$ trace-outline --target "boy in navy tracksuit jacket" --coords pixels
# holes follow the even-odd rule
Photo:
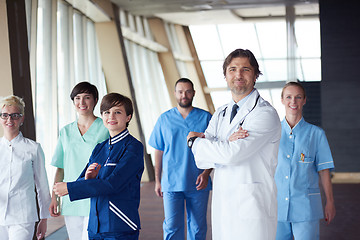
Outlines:
[[[103,98],[100,108],[104,124],[108,128],[111,137],[107,140],[97,145],[93,151],[88,164],[76,182],[62,183],[57,183],[54,188],[55,193],[60,196],[68,194],[71,201],[87,198],[91,198],[91,205],[88,229],[89,235],[89,239],[138,239],[140,227],[140,220],[138,211],[140,200],[140,183],[142,174],[144,169],[143,158],[143,145],[130,134],[127,128],[133,112],[131,100],[119,94],[114,93],[110,93]]]

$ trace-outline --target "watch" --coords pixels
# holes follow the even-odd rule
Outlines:
[[[195,136],[190,138],[189,138],[187,142],[187,146],[190,148],[192,148],[194,142],[197,137]]]

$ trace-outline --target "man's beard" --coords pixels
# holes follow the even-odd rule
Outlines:
[[[184,105],[181,100],[179,103],[179,106],[183,108],[188,108],[192,106],[192,100],[191,100],[185,104]]]

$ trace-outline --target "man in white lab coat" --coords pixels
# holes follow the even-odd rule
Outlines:
[[[230,103],[219,108],[214,114],[205,133],[190,132],[188,136],[188,146],[192,148],[197,166],[202,169],[214,168],[212,208],[212,230],[213,240],[232,240],[236,239],[259,240],[275,239],[277,220],[277,213],[276,186],[274,180],[274,175],[277,163],[277,157],[281,131],[280,121],[276,111],[269,103],[262,98],[254,87],[256,80],[261,73],[257,61],[250,50],[236,49],[225,60],[223,66],[223,72],[232,96]]]

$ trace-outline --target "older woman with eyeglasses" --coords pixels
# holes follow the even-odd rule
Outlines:
[[[4,135],[0,140],[0,163],[1,167],[0,182],[0,238],[8,240],[30,240],[33,238],[35,223],[39,220],[37,211],[36,194],[40,211],[40,221],[37,227],[36,235],[38,239],[42,239],[45,235],[47,227],[47,218],[50,217],[48,207],[51,201],[45,166],[45,160],[43,151],[40,144],[24,137],[20,131],[20,127],[24,121],[24,112],[25,104],[23,100],[16,96],[10,96],[1,99],[0,104],[1,109],[0,118],[1,126],[3,127]],[[34,190],[36,186],[36,193]]]

